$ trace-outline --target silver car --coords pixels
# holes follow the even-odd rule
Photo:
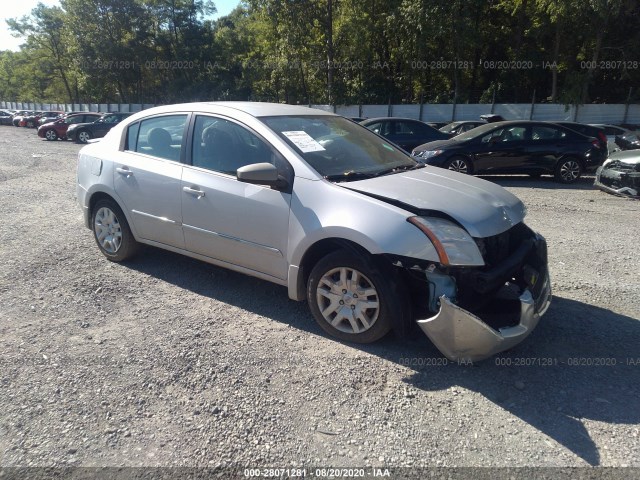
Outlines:
[[[286,286],[291,299],[307,302],[316,321],[326,332],[344,341],[364,343],[376,341],[392,330],[401,335],[410,335],[417,324],[445,356],[452,360],[475,361],[512,347],[532,332],[551,301],[545,239],[524,225],[525,207],[516,197],[494,183],[418,163],[394,144],[343,117],[310,108],[266,103],[218,102],[164,106],[138,112],[113,128],[101,141],[87,145],[79,153],[77,171],[77,195],[87,227],[92,230],[98,247],[108,259],[117,262],[131,258],[141,244],[152,245]]]

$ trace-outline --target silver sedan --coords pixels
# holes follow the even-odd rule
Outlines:
[[[386,139],[340,116],[304,107],[250,102],[216,102],[163,106],[139,112],[116,126],[101,140],[83,147],[78,158],[77,193],[87,227],[92,230],[99,249],[110,261],[125,261],[135,254],[141,243],[156,246],[286,286],[290,298],[307,302],[316,321],[328,333],[346,342],[374,342],[391,331],[408,336],[418,326],[450,360],[476,361],[516,345],[532,332],[551,299],[545,240],[524,224],[525,207],[516,197],[491,182],[420,164]]]

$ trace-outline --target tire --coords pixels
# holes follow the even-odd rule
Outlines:
[[[314,318],[321,328],[330,335],[344,341],[358,343],[372,343],[384,337],[391,329],[393,313],[400,315],[403,305],[398,306],[398,295],[394,296],[394,290],[392,281],[393,275],[385,275],[379,270],[375,269],[372,257],[367,259],[357,253],[339,250],[328,254],[317,263],[312,270],[307,285],[307,300]],[[355,284],[351,283],[356,276]]]
[[[50,129],[46,131],[44,135],[45,139],[49,141],[53,141],[58,139],[58,136],[54,129]]]
[[[575,158],[570,157],[561,160],[557,165],[555,171],[555,179],[559,182],[565,184],[569,184],[574,182],[579,179],[582,173],[582,166],[580,162]]]
[[[116,262],[121,262],[130,258],[136,254],[139,247],[138,242],[134,239],[126,219],[122,211],[116,203],[110,199],[102,199],[97,201],[93,208],[91,218],[92,230],[94,234],[94,238],[100,250],[107,259]]]
[[[82,130],[76,134],[76,141],[80,143],[87,144],[88,140],[92,138],[91,134],[87,131],[86,130]]]
[[[30,128],[34,128],[34,123],[33,121],[29,121],[28,123],[27,121],[26,127]]]
[[[454,157],[445,162],[444,168],[461,173],[467,174],[471,174],[472,170],[471,164],[466,158],[462,157]]]

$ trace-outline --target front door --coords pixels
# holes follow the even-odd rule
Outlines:
[[[265,186],[248,184],[236,180],[236,170],[241,166],[265,162],[274,164],[286,174],[288,164],[273,148],[257,135],[242,125],[223,118],[201,115],[195,119],[191,149],[191,164],[184,167],[182,182],[182,216],[184,236],[187,250],[282,279],[286,279],[288,267],[286,256],[291,194]]]

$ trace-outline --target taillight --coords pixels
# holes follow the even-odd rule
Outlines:
[[[598,136],[600,140],[606,144],[608,141],[607,137],[606,136],[603,132],[598,132]]]

